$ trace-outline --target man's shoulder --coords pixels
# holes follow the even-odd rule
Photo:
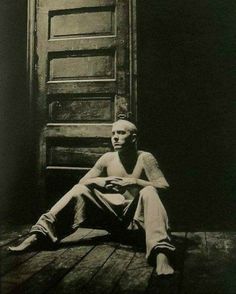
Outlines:
[[[100,157],[101,160],[105,161],[109,161],[113,159],[115,155],[115,152],[114,152],[110,151],[112,152],[107,152]]]
[[[97,168],[102,169],[108,167],[109,163],[113,160],[114,156],[114,152],[107,152],[101,156],[97,161],[95,165]]]
[[[151,152],[143,151],[139,150],[141,151],[138,151],[141,157],[142,161],[144,165],[148,165],[152,163],[157,163],[157,161],[155,157]]]
[[[138,153],[143,159],[150,158],[155,158],[153,154],[152,153],[147,151],[139,150]]]

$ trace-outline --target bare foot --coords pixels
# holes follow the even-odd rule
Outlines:
[[[33,234],[31,235],[27,238],[20,244],[18,246],[14,246],[8,247],[8,250],[12,252],[20,252],[25,251],[32,247],[38,242],[38,239],[36,234]]]
[[[169,261],[166,255],[162,253],[158,253],[156,259],[156,271],[157,275],[169,275],[174,273],[174,269],[170,266]]]

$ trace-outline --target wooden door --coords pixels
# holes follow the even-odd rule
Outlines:
[[[77,174],[86,172],[103,153],[110,150],[110,142],[111,124],[119,117],[128,117],[132,112],[135,118],[136,93],[135,80],[135,17],[135,1],[119,0],[37,0],[35,25],[36,31],[36,48],[35,67],[36,71],[35,116],[38,141],[39,174],[40,186],[44,186],[46,174],[54,175],[59,172],[68,173],[75,172]]]

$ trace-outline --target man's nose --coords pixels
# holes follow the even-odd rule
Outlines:
[[[118,141],[119,138],[117,134],[116,133],[113,137],[114,140],[117,141]]]

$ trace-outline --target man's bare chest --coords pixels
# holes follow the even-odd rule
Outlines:
[[[107,164],[107,176],[127,177],[140,178],[144,170],[141,158],[141,156],[138,157],[137,160],[129,172],[126,169],[119,159],[119,157],[115,154],[113,158],[109,160],[109,161]]]

